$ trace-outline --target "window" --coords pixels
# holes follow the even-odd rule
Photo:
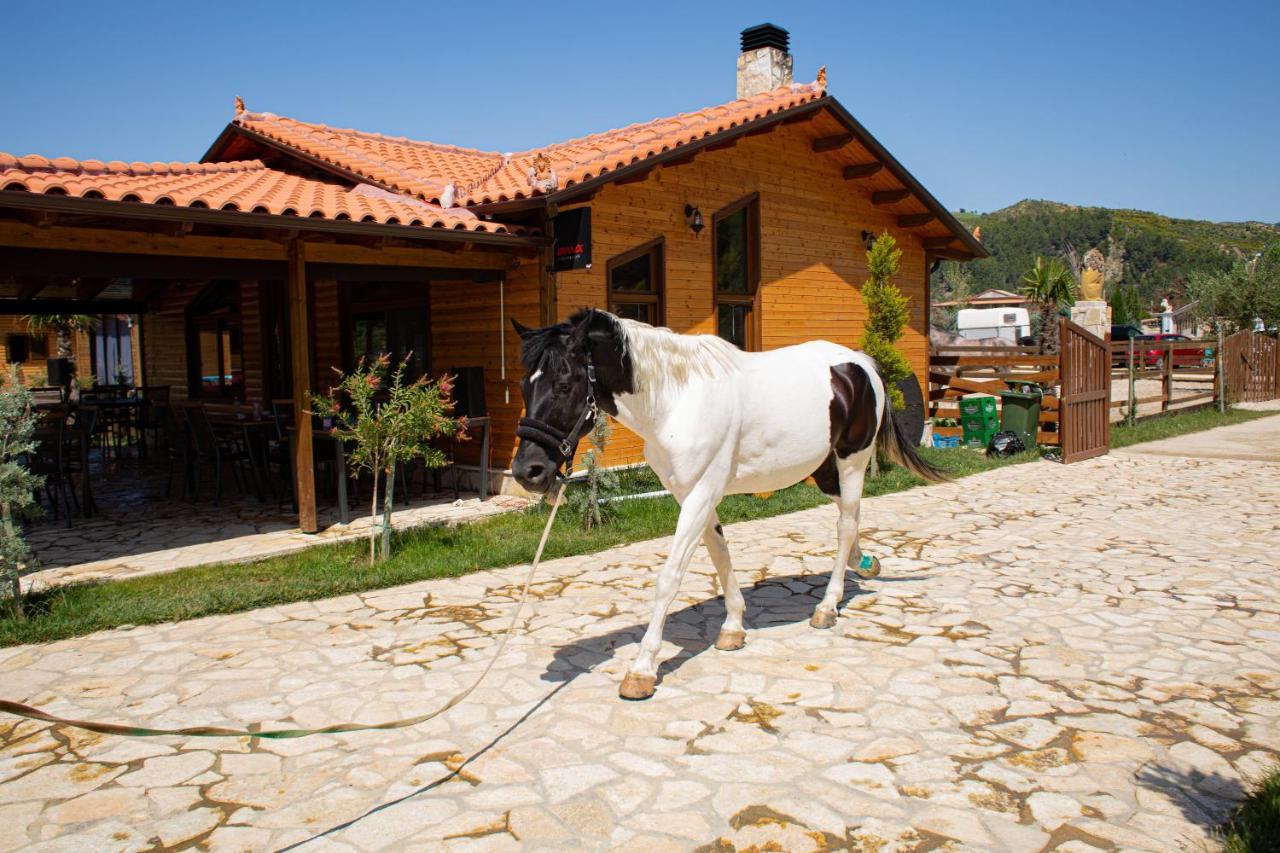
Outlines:
[[[759,279],[759,214],[758,195],[752,194],[726,207],[713,216],[713,269],[717,333],[743,350],[758,349],[758,320],[757,299]]]
[[[31,358],[30,347],[31,340],[27,335],[17,334],[11,334],[7,336],[7,351],[9,363],[22,363],[27,361]]]
[[[611,259],[607,265],[610,311],[620,317],[635,320],[656,326],[664,325],[663,299],[664,281],[663,240],[659,238]]]
[[[345,349],[349,370],[362,358],[374,359],[385,353],[391,355],[392,370],[407,356],[411,358],[405,372],[405,381],[414,381],[428,372],[430,360],[429,343],[429,312],[427,286],[426,282],[355,283],[347,283],[344,297],[347,310]]]
[[[189,391],[191,397],[218,397],[244,399],[243,343],[239,281],[217,281],[206,286],[187,308]]]

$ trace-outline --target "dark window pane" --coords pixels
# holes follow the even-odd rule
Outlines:
[[[645,303],[615,303],[612,307],[612,312],[620,317],[646,323],[652,325],[654,321],[652,314],[652,305]]]
[[[715,227],[716,249],[716,288],[718,292],[746,294],[749,290],[747,254],[748,250],[748,208],[744,208],[719,220]]]
[[[611,272],[610,285],[615,292],[633,292],[652,293],[654,286],[651,274],[651,254],[646,254],[613,268]]]
[[[733,343],[741,349],[747,349],[748,340],[747,325],[750,315],[750,306],[741,304],[722,304],[717,305],[718,323],[717,328],[719,336]]]

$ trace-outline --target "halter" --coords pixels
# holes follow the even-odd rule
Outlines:
[[[517,437],[537,444],[545,450],[554,462],[557,475],[567,479],[572,473],[573,460],[580,440],[593,425],[598,415],[598,408],[595,395],[596,373],[589,351],[586,356],[586,370],[588,382],[588,393],[583,415],[569,431],[565,432],[548,423],[529,417],[520,418],[516,431]]]

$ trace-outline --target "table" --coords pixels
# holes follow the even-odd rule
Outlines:
[[[351,521],[347,497],[347,477],[344,442],[326,431],[312,430],[313,455],[323,445],[327,444],[331,450],[335,465],[336,492],[340,523],[347,524]],[[293,499],[292,508],[296,513],[298,509],[297,488],[296,427],[289,427],[289,459]]]

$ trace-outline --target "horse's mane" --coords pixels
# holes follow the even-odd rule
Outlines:
[[[643,393],[663,387],[684,385],[693,377],[716,378],[736,371],[743,355],[737,347],[717,336],[680,334],[664,327],[655,327],[633,320],[617,318],[626,352],[630,357],[634,385],[637,392]]]

